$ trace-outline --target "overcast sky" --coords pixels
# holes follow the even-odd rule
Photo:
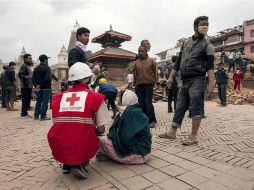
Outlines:
[[[208,34],[212,35],[221,30],[241,24],[245,20],[249,20],[254,18],[253,10],[254,4],[254,0],[173,0],[88,0],[56,1],[35,0],[33,1],[4,1],[0,0],[0,57],[4,62],[8,62],[17,58],[24,46],[27,52],[32,54],[34,61],[40,54],[44,53],[51,57],[50,63],[53,64],[57,62],[57,56],[63,44],[68,47],[70,33],[77,19],[80,25],[91,29],[90,39],[100,34],[109,29],[111,23],[113,27],[113,30],[128,34],[132,36],[132,41],[128,42],[124,42],[122,48],[130,50],[136,53],[141,40],[144,39],[149,39],[152,46],[150,54],[152,57],[156,53],[165,50],[174,46],[177,40],[183,37],[187,37],[193,34],[193,21],[197,16],[204,15],[209,16],[210,25]],[[98,44],[89,44],[87,48],[94,52],[102,48]]]

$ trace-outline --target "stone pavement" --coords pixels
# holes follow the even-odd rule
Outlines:
[[[170,190],[251,190],[254,183],[254,107],[250,105],[230,105],[227,107],[218,107],[215,102],[206,102],[206,112],[207,118],[202,121],[202,126],[199,135],[200,144],[189,147],[182,146],[181,142],[190,132],[190,119],[186,118],[182,128],[178,133],[177,139],[173,141],[158,138],[158,134],[168,129],[173,115],[167,113],[166,103],[158,102],[155,105],[158,122],[158,128],[152,129],[153,137],[152,159],[148,164],[142,165],[123,165],[110,161],[99,163],[93,158],[88,169],[90,177],[86,180],[77,180],[69,174],[64,176],[61,171],[60,164],[53,159],[47,142],[46,135],[51,125],[51,121],[35,121],[32,119],[19,119],[19,112],[8,112],[0,108],[0,190],[9,189],[43,189],[48,190],[79,189],[110,190],[119,189],[123,190],[127,189],[134,190],[142,189],[153,190],[161,189]],[[18,103],[17,107],[21,107]]]

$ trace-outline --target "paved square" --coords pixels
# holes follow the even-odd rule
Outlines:
[[[36,121],[32,119],[21,119],[18,112],[10,112],[0,109],[0,190],[15,189],[43,189],[52,190],[77,189],[111,190],[118,189],[125,190],[141,189],[194,190],[248,190],[252,189],[254,182],[254,107],[251,105],[230,105],[226,107],[217,107],[216,103],[212,102],[206,102],[206,114],[207,118],[203,120],[199,134],[199,144],[191,147],[185,147],[180,142],[187,137],[191,129],[191,120],[185,117],[182,128],[178,131],[176,140],[172,141],[158,138],[158,134],[169,128],[173,115],[167,113],[167,102],[158,102],[154,104],[158,121],[158,125],[156,129],[152,129],[153,138],[152,159],[148,164],[142,165],[123,165],[110,161],[98,163],[94,158],[88,168],[89,176],[87,180],[77,180],[71,175],[63,175],[61,169],[60,164],[53,159],[47,141],[47,133],[52,124],[51,121]],[[15,106],[20,108],[20,102]],[[30,115],[34,112],[30,110]]]

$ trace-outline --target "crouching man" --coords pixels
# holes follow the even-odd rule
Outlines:
[[[77,61],[69,70],[69,81],[73,82],[73,87],[68,89],[68,90],[53,97],[52,102],[52,109],[53,125],[48,134],[48,141],[53,155],[55,159],[63,164],[63,173],[71,173],[78,178],[83,179],[88,178],[88,172],[85,167],[89,164],[89,160],[94,157],[99,148],[99,140],[97,136],[103,134],[105,130],[104,126],[106,123],[108,116],[107,108],[103,102],[104,96],[89,89],[88,85],[91,80],[92,73],[90,69],[87,65]]]

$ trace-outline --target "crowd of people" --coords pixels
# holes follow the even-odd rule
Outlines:
[[[18,109],[14,107],[14,102],[16,98],[16,93],[19,91],[21,94],[21,99],[22,103],[20,112],[21,111],[20,115],[22,119],[31,118],[42,121],[52,119],[47,115],[48,105],[52,95],[51,87],[52,79],[58,80],[56,76],[52,73],[50,68],[48,65],[48,59],[49,57],[44,54],[39,56],[40,64],[33,69],[33,62],[31,54],[24,54],[24,62],[21,66],[18,72],[15,71],[15,62],[10,62],[8,66],[3,66],[4,70],[1,74],[1,92],[2,96],[1,98],[2,104],[2,108],[6,108],[6,111],[18,111]],[[28,110],[34,109],[31,105],[31,100],[34,93],[36,97],[36,103],[33,116],[28,113]],[[18,86],[18,80],[20,80],[20,86]]]
[[[82,26],[77,31],[77,45],[69,51],[69,80],[72,85],[65,91],[53,97],[52,102],[52,115],[54,123],[48,134],[48,141],[51,148],[54,158],[63,164],[63,173],[72,173],[77,177],[83,179],[88,177],[88,173],[86,168],[91,158],[95,156],[99,162],[109,159],[125,164],[142,164],[148,162],[151,158],[151,144],[152,144],[150,128],[156,127],[157,121],[152,102],[154,87],[158,80],[158,69],[155,61],[148,54],[151,47],[149,40],[142,40],[138,50],[138,54],[134,64],[133,71],[128,74],[128,84],[119,93],[113,85],[108,83],[106,78],[100,76],[100,70],[101,66],[97,64],[89,67],[85,53],[89,39],[90,31]],[[171,58],[174,64],[168,66],[168,86],[170,90],[168,111],[172,113],[173,109],[171,105],[174,99],[174,116],[171,129],[164,133],[159,135],[160,138],[175,139],[177,129],[180,128],[186,111],[189,110],[190,117],[192,118],[192,132],[183,144],[188,145],[198,144],[197,135],[201,119],[204,115],[204,99],[206,84],[206,73],[208,73],[208,85],[207,90],[209,94],[213,94],[214,74],[214,48],[205,38],[208,28],[208,17],[202,16],[194,20],[194,35],[183,44],[179,56]],[[105,126],[109,120],[108,111],[105,102],[113,109],[113,121],[106,136],[103,135],[105,131]],[[126,106],[123,112],[119,113],[115,104],[117,94],[119,94],[119,103]]]
[[[71,173],[82,180],[88,177],[87,167],[90,159],[95,156],[98,161],[103,161],[110,159],[123,164],[142,164],[148,162],[151,158],[152,135],[150,129],[157,127],[157,120],[152,102],[154,89],[159,77],[158,69],[155,60],[149,57],[149,52],[151,45],[148,40],[142,40],[140,45],[133,69],[127,76],[128,80],[125,88],[119,90],[107,81],[107,74],[101,63],[97,63],[89,65],[86,54],[86,48],[89,41],[90,30],[81,26],[76,32],[77,43],[69,52],[68,59],[69,73],[68,81],[62,81],[61,92],[52,97],[51,103],[53,124],[48,133],[48,142],[55,159],[63,164],[62,169],[64,174]],[[187,146],[197,144],[198,140],[197,136],[201,121],[204,116],[204,103],[205,93],[212,97],[214,89],[214,65],[215,53],[214,48],[205,37],[209,26],[208,17],[202,16],[194,19],[194,35],[186,40],[182,45],[179,56],[172,56],[172,63],[165,66],[168,90],[168,113],[174,112],[171,128],[158,136],[172,140],[176,139],[177,131],[181,127],[186,111],[189,110],[189,116],[192,120],[192,130],[190,135],[182,144]],[[52,73],[48,64],[48,57],[44,54],[39,57],[41,63],[32,72],[31,68],[32,56],[28,54],[24,56],[24,62],[18,74],[21,81],[22,107],[21,118],[27,118],[33,117],[28,114],[33,86],[35,88],[37,99],[33,119],[47,120],[51,119],[47,114],[48,104],[50,100]],[[215,74],[222,106],[226,104],[226,98],[225,91],[229,73],[222,67],[225,63],[221,62]],[[11,89],[16,89],[12,63],[6,71],[12,84]],[[105,126],[110,123],[109,108],[113,111],[113,121],[106,136],[105,134]],[[125,106],[124,111],[120,113],[116,104],[117,95],[119,105]],[[239,68],[233,78],[238,81],[242,76]],[[7,110],[13,110],[12,100],[5,98],[9,103]],[[239,81],[235,86],[239,89]],[[12,93],[5,91],[8,95]]]

